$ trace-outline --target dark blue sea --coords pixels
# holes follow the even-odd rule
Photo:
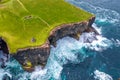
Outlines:
[[[6,80],[119,80],[120,76],[120,0],[65,0],[68,2],[76,6],[93,14],[95,14],[96,18],[95,23],[94,21],[93,27],[101,34],[100,36],[96,36],[98,40],[95,40],[91,43],[84,43],[84,37],[88,38],[88,39],[92,40],[94,35],[91,33],[83,33],[81,36],[79,41],[69,37],[66,37],[57,41],[57,46],[56,48],[52,46],[49,59],[45,68],[46,69],[41,69],[40,66],[37,66],[35,71],[31,73],[29,73],[23,70],[20,65],[15,59],[11,58],[9,62],[6,65],[8,66],[4,69],[0,69],[0,80],[4,77],[8,77],[11,78]]]

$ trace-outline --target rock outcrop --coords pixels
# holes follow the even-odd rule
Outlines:
[[[40,65],[43,67],[44,67],[46,63],[50,53],[50,46],[49,41],[45,41],[47,42],[43,45],[38,47],[29,48],[25,49],[22,49],[18,50],[17,54],[13,55],[13,56],[22,66],[25,70],[30,72],[33,71],[35,66]]]
[[[80,36],[81,33],[86,32],[96,32],[94,33],[98,34],[96,30],[92,27],[92,25],[95,19],[95,17],[91,17],[93,18],[89,19],[89,21],[79,22],[78,23],[64,24],[57,27],[53,30],[52,30],[48,39],[50,42],[50,44],[54,46],[55,48],[56,44],[56,41],[66,36],[69,36],[74,38],[78,40]]]
[[[57,44],[56,45],[56,41],[64,37],[69,36],[74,38],[78,40],[80,36],[81,33],[86,32],[96,32],[94,33],[98,34],[96,30],[92,27],[92,25],[95,19],[95,17],[93,17],[87,21],[79,22],[77,23],[65,24],[58,26],[54,29],[51,32],[46,43],[41,46],[28,48],[23,49],[19,49],[16,54],[13,55],[13,56],[22,66],[25,70],[29,71],[33,71],[35,67],[35,66],[40,65],[43,67],[46,65],[48,58],[50,54],[50,45],[53,45],[55,48]]]
[[[2,38],[1,36],[0,38],[0,50],[2,50],[5,54],[9,54],[9,50],[8,49],[7,44]]]
[[[6,65],[4,64],[8,61],[9,57],[9,51],[6,43],[0,36],[0,67],[4,68]]]

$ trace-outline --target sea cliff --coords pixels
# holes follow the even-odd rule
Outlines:
[[[47,62],[47,60],[50,54],[50,45],[53,45],[55,48],[57,44],[56,45],[56,41],[64,37],[69,36],[70,36],[76,39],[77,41],[79,38],[81,33],[85,32],[89,32],[92,31],[96,33],[97,34],[98,34],[96,30],[92,27],[92,25],[95,19],[95,17],[93,17],[87,21],[80,22],[76,23],[66,24],[60,25],[51,31],[51,32],[46,43],[41,46],[29,48],[23,49],[18,50],[17,54],[14,54],[14,58],[22,65],[25,70],[31,70],[31,69],[33,70],[35,66],[40,65],[42,65],[44,67]]]
[[[30,72],[34,70],[35,66],[39,65],[43,67],[43,69],[46,64],[48,59],[48,58],[50,54],[50,51],[51,47],[49,46],[53,45],[55,47],[57,46],[56,41],[64,37],[69,36],[76,39],[77,41],[79,38],[81,33],[86,32],[96,32],[94,33],[98,34],[96,30],[92,27],[92,25],[95,19],[94,15],[93,17],[92,17],[87,21],[80,22],[76,23],[64,24],[58,26],[50,32],[50,34],[47,40],[46,39],[46,43],[40,46],[35,47],[31,47],[22,49],[19,49],[16,54],[12,54],[12,55],[22,66],[26,71],[30,71]]]

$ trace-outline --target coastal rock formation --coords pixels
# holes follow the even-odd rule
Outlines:
[[[50,50],[50,46],[49,41],[45,41],[47,42],[43,45],[39,47],[35,47],[31,48],[23,49],[18,50],[17,54],[13,55],[13,56],[22,66],[25,70],[30,72],[33,71],[35,66],[39,65],[43,67],[44,67],[47,62],[48,56],[49,58]]]
[[[77,41],[79,38],[81,33],[86,32],[93,32],[98,35],[97,31],[92,27],[92,25],[95,19],[95,17],[93,17],[87,21],[80,22],[76,23],[64,24],[59,26],[52,30],[49,36],[47,41],[46,42],[46,43],[41,46],[36,47],[32,47],[23,49],[19,49],[16,54],[11,55],[22,65],[22,66],[25,70],[30,72],[34,70],[35,66],[39,65],[43,67],[46,65],[48,58],[50,54],[50,45],[53,45],[55,48],[57,44],[56,45],[56,41],[64,37],[69,36],[75,38]]]
[[[9,51],[6,43],[0,36],[0,67],[4,68],[6,65],[4,64],[8,61],[9,57]]]
[[[16,53],[13,57],[22,65],[25,70],[29,71],[33,71],[35,66],[40,65],[44,67],[50,54],[50,45],[53,45],[55,48],[56,44],[57,46],[56,41],[64,37],[69,36],[74,38],[78,40],[80,36],[81,33],[86,32],[96,32],[94,33],[98,34],[96,30],[92,27],[92,25],[95,19],[95,17],[91,17],[93,18],[89,19],[89,21],[80,22],[76,23],[66,24],[61,25],[52,30],[49,37],[48,38],[48,39],[44,45],[37,47],[30,48],[18,50],[17,55]]]
[[[56,44],[56,41],[64,37],[69,36],[74,38],[78,40],[80,36],[81,33],[86,32],[96,32],[94,33],[98,34],[96,30],[92,27],[92,25],[95,19],[95,17],[91,17],[93,18],[89,19],[89,21],[79,22],[78,23],[64,24],[57,27],[53,30],[52,30],[48,39],[50,42],[50,44],[54,46],[55,48]]]

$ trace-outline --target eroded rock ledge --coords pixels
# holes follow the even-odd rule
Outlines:
[[[78,40],[80,36],[81,33],[86,32],[96,32],[94,33],[98,34],[96,30],[92,27],[92,25],[95,19],[95,17],[93,17],[87,21],[80,22],[76,23],[66,24],[61,25],[52,30],[48,38],[48,39],[45,44],[41,46],[28,48],[24,49],[19,49],[16,54],[13,55],[13,56],[22,66],[26,71],[33,71],[35,66],[40,65],[44,67],[46,65],[48,58],[50,54],[50,45],[53,45],[55,48],[57,44],[56,45],[56,41],[64,37],[69,36],[74,38]]]

